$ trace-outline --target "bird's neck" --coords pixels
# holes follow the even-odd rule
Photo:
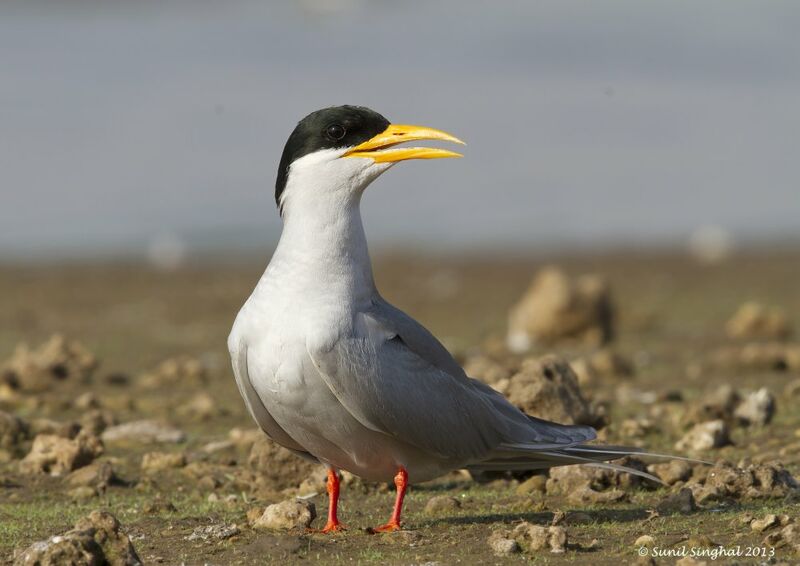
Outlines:
[[[319,192],[312,198],[303,199],[297,196],[284,211],[284,228],[270,267],[287,279],[286,283],[305,293],[319,292],[340,301],[345,297],[358,301],[369,299],[375,291],[371,262],[360,212],[360,195],[345,199]]]

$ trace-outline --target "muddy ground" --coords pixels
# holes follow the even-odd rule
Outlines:
[[[0,421],[0,554],[8,564],[33,543],[67,531],[93,510],[105,509],[116,517],[144,563],[187,564],[327,563],[327,564],[460,564],[532,562],[550,565],[578,561],[617,565],[639,559],[639,547],[764,548],[774,561],[799,559],[797,502],[800,501],[793,478],[800,476],[800,369],[781,353],[794,347],[800,333],[800,251],[744,253],[717,265],[702,265],[680,254],[606,254],[541,259],[442,259],[387,255],[376,262],[376,280],[385,297],[424,323],[463,361],[476,367],[489,363],[517,372],[525,357],[506,352],[504,344],[509,308],[520,299],[534,275],[545,264],[558,264],[569,274],[596,273],[608,279],[616,314],[613,340],[601,348],[596,341],[557,340],[526,355],[532,358],[553,352],[583,369],[593,352],[615,353],[622,366],[579,374],[582,394],[599,424],[607,423],[600,436],[611,441],[676,453],[675,444],[696,424],[721,421],[731,442],[686,452],[731,467],[692,466],[669,479],[670,487],[632,481],[622,474],[565,477],[569,489],[522,476],[482,478],[479,484],[465,473],[413,487],[407,499],[404,533],[372,536],[363,529],[386,521],[393,496],[388,488],[347,478],[339,511],[349,530],[332,536],[307,533],[301,528],[279,532],[251,527],[254,518],[268,505],[300,495],[324,516],[326,502],[316,471],[257,439],[231,376],[225,339],[236,312],[263,271],[264,261],[204,262],[175,272],[160,272],[135,263],[0,267],[0,361],[12,358],[20,341],[35,349],[46,343],[44,351],[16,354],[17,372],[45,372],[30,378],[7,370],[0,382],[0,410],[7,415],[5,429]],[[725,324],[746,300],[779,307],[785,328],[796,330],[732,337]],[[766,423],[743,420],[736,409],[748,395],[764,387],[774,404]],[[567,544],[549,543],[537,550],[528,537],[510,532],[522,522],[563,528]],[[151,419],[160,429],[156,439],[139,429],[127,438],[116,425]],[[31,455],[43,435],[73,456]],[[684,487],[691,487],[693,501],[670,506],[662,503]],[[19,369],[36,358],[67,356],[42,369]],[[754,562],[749,556],[718,558],[714,563]],[[504,546],[490,547],[491,535],[508,540]],[[675,557],[658,558],[656,563],[675,564]],[[704,399],[732,406],[704,406]],[[573,492],[591,488],[582,499]],[[437,508],[425,510],[435,496]]]

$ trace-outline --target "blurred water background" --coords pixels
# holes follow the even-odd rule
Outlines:
[[[195,2],[5,1],[0,4],[0,260],[150,255],[166,266],[194,253],[246,253],[272,249],[281,228],[273,200],[274,177],[282,146],[297,120],[315,108],[346,103],[370,106],[395,121],[443,128],[466,140],[465,160],[403,163],[370,187],[364,201],[365,222],[373,249],[488,251],[683,246],[690,240],[713,245],[790,242],[800,240],[800,33],[800,4],[788,1],[752,2],[525,1],[435,0],[402,2],[341,0]]]

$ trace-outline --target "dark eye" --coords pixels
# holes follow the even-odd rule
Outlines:
[[[345,136],[346,132],[345,128],[341,125],[338,124],[334,124],[327,127],[326,133],[329,138],[333,140],[341,140]]]

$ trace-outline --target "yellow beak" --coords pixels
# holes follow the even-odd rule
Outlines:
[[[430,159],[463,157],[459,153],[437,148],[414,147],[392,148],[394,146],[403,142],[419,140],[435,140],[448,141],[464,145],[464,142],[448,133],[435,129],[419,126],[409,125],[391,124],[387,129],[370,139],[347,151],[342,157],[367,157],[373,159],[376,163],[397,162],[412,159]]]

